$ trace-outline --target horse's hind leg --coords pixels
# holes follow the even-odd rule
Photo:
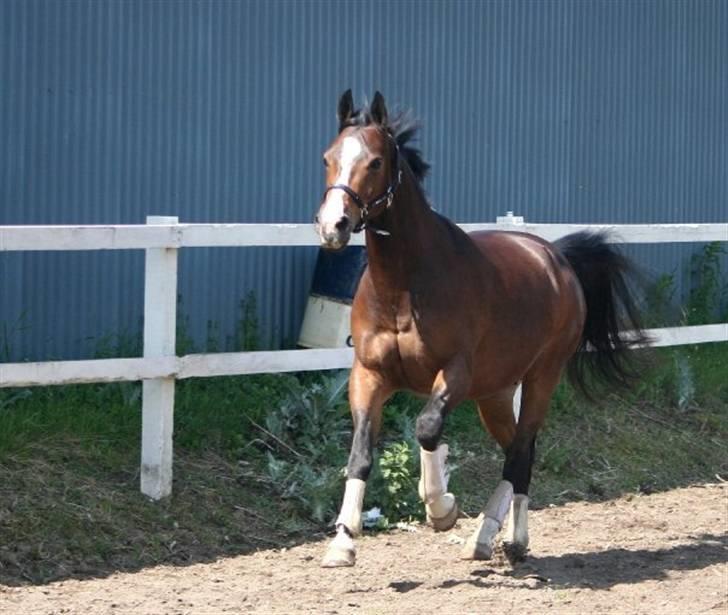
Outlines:
[[[474,535],[467,541],[462,554],[465,559],[490,559],[494,538],[502,526],[507,513],[510,513],[509,525],[505,538],[507,552],[512,559],[520,559],[526,554],[529,539],[527,522],[528,494],[535,451],[536,436],[544,421],[553,392],[560,378],[561,368],[559,363],[558,368],[532,369],[524,380],[519,417],[510,443],[505,436],[507,429],[501,437],[491,424],[497,427],[497,416],[507,423],[507,404],[503,403],[499,408],[490,405],[480,411],[484,421],[506,452],[502,480],[489,500],[480,518],[481,522]]]
[[[503,542],[507,553],[512,560],[521,560],[527,552],[529,542],[528,525],[528,507],[529,503],[528,490],[531,478],[531,471],[535,455],[536,430],[532,432],[525,431],[517,437],[506,451],[506,458],[503,474],[504,480],[510,482],[513,486],[514,495],[510,507],[507,526]]]
[[[479,516],[477,529],[467,540],[461,552],[461,558],[466,559],[487,559],[491,557],[494,538],[500,530],[513,498],[513,484],[504,479],[499,484]],[[516,435],[516,422],[513,408],[515,387],[504,390],[493,397],[478,401],[478,408],[481,420],[493,437],[504,450],[508,450]]]
[[[510,560],[522,559],[527,551],[529,542],[528,525],[528,509],[529,501],[528,492],[531,480],[533,463],[535,458],[535,443],[538,432],[542,426],[547,413],[553,393],[560,379],[563,365],[557,358],[552,358],[550,363],[543,362],[540,366],[533,368],[524,381],[521,411],[515,437],[506,450],[506,458],[503,470],[503,478],[513,484],[514,496],[510,510],[508,526],[504,538],[504,545]]]

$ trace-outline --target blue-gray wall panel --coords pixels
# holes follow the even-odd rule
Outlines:
[[[320,153],[333,134],[336,98],[348,86],[360,97],[381,88],[390,102],[412,106],[424,123],[420,144],[434,166],[427,190],[438,210],[461,222],[487,221],[509,209],[539,222],[708,222],[728,219],[728,3],[720,1],[561,0],[466,2],[291,1],[207,2],[0,0],[0,224],[142,223],[147,214],[177,214],[182,221],[281,222],[310,221],[322,190]],[[142,301],[142,258],[138,253],[1,255],[0,322],[15,323],[22,313],[29,328],[14,335],[13,358],[88,357],[102,334],[138,330]],[[193,335],[203,341],[207,319],[220,323],[222,337],[232,333],[240,299],[251,289],[256,293],[266,346],[296,337],[315,258],[315,249],[183,250],[179,288]],[[687,250],[663,246],[633,251],[649,268],[680,270]]]

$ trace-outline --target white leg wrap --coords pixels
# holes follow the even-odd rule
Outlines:
[[[336,521],[336,525],[342,524],[355,536],[361,534],[362,522],[362,515],[363,501],[366,484],[362,479],[348,479],[346,482],[345,492],[339,516]]]
[[[510,507],[513,497],[513,485],[508,481],[502,480],[498,485],[489,500],[483,512],[485,518],[494,521],[497,526],[497,532],[501,529],[503,522]]]
[[[427,514],[434,519],[440,519],[447,516],[452,510],[455,503],[455,496],[450,493],[445,493],[430,503],[425,505]]]
[[[354,542],[351,536],[349,536],[343,528],[339,528],[334,539],[332,540],[330,544],[332,548],[341,550],[346,551],[350,551],[355,552],[355,547]]]
[[[421,472],[418,492],[425,505],[427,513],[431,518],[440,519],[447,516],[453,509],[455,502],[454,496],[447,492],[448,475],[446,471],[446,461],[448,453],[448,444],[440,444],[436,450],[431,452],[420,448]]]
[[[356,556],[354,542],[352,538],[343,527],[338,527],[335,538],[330,542],[321,564],[324,567],[341,567],[352,566],[355,564]]]
[[[463,557],[467,559],[487,559],[491,557],[493,540],[501,528],[513,498],[513,487],[509,481],[502,480],[498,485],[489,500],[479,518],[479,526],[466,542],[463,551]]]
[[[510,509],[506,532],[504,540],[507,542],[527,547],[529,542],[528,527],[528,509],[529,499],[527,495],[520,494],[516,494],[513,499]]]

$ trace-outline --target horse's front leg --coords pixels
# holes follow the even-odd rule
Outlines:
[[[439,443],[444,427],[444,420],[448,413],[466,397],[471,381],[471,374],[468,362],[463,359],[456,359],[436,376],[429,400],[417,420],[416,429],[416,436],[420,444],[421,475],[419,485],[419,494],[425,505],[427,519],[436,531],[446,531],[453,527],[458,517],[458,509],[454,494],[447,492],[447,475],[445,466],[448,452],[447,445]]]
[[[392,392],[377,373],[366,369],[356,361],[349,380],[349,397],[354,427],[352,442],[348,464],[345,491],[339,515],[336,521],[336,536],[330,543],[322,562],[323,567],[353,566],[355,562],[355,551],[354,538],[360,534],[362,527],[362,511],[366,482],[373,464],[372,451],[380,429],[383,404]]]

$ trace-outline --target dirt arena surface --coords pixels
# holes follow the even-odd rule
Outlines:
[[[474,520],[462,518],[451,532],[436,534],[426,527],[359,538],[357,567],[344,569],[322,569],[317,565],[325,549],[325,542],[312,542],[288,549],[267,551],[186,567],[159,566],[134,573],[119,573],[103,578],[61,581],[39,586],[0,587],[0,613],[137,613],[484,613],[507,612],[532,613],[728,613],[728,486],[724,484],[689,487],[647,496],[630,496],[604,503],[573,503],[531,513],[531,553],[525,562],[512,567],[499,555],[491,562],[468,562],[457,559],[461,541],[474,527]]]

